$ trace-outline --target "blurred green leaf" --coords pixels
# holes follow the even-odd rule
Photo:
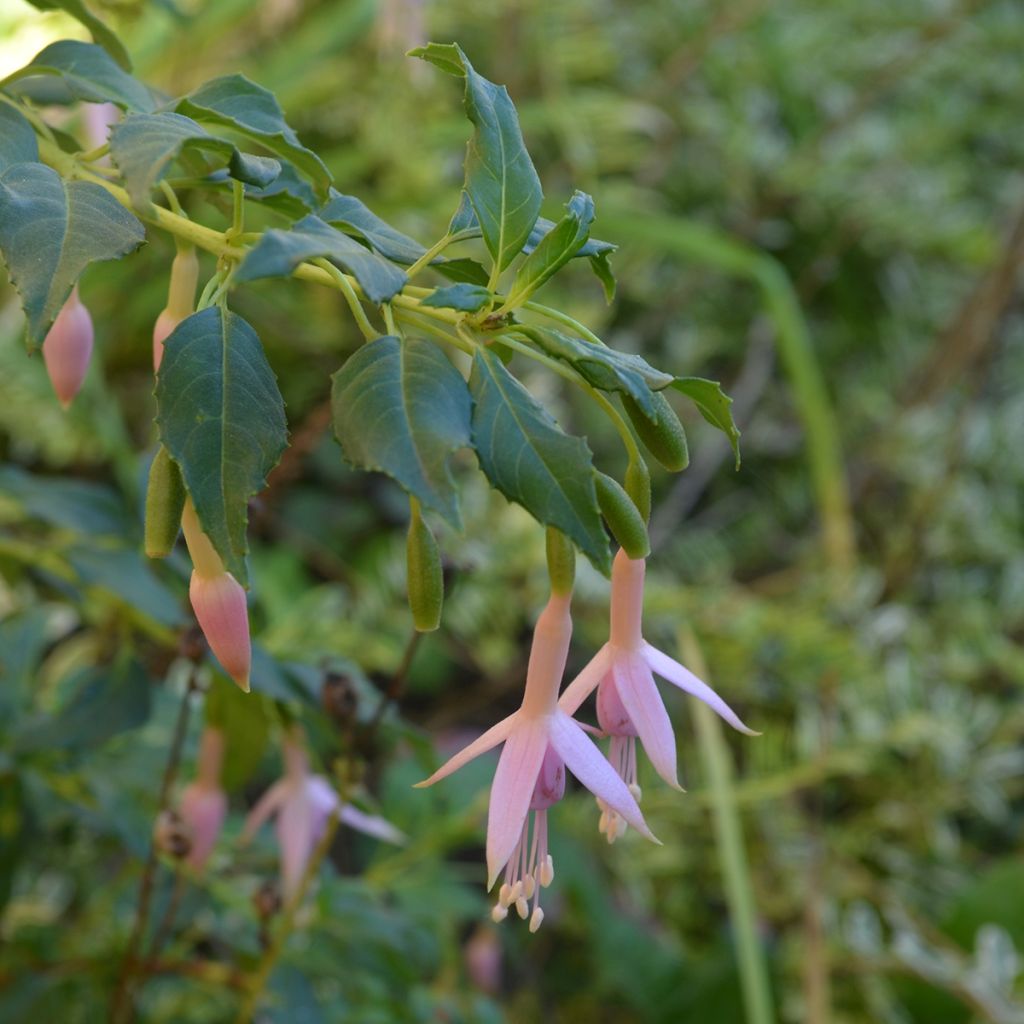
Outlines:
[[[132,68],[131,60],[120,38],[80,0],[27,0],[39,10],[62,10],[81,23],[90,33],[95,43],[103,47],[124,71],[130,72]]]

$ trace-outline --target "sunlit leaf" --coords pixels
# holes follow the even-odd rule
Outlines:
[[[724,393],[718,382],[696,377],[675,378],[671,386],[689,397],[696,405],[705,420],[726,434],[734,453],[737,469],[740,464],[740,451],[739,444],[740,432],[735,423],[731,411],[732,399]]]

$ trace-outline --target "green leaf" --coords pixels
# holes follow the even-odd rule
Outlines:
[[[85,267],[94,262],[120,258],[144,242],[143,225],[99,184],[64,180],[52,169],[40,163],[19,163],[0,174],[0,247],[13,284],[19,293],[28,323],[29,346],[39,346]]]
[[[478,219],[466,191],[462,189],[458,207],[451,219],[446,234],[451,235],[475,232],[474,237],[480,233],[480,228]]]
[[[201,525],[227,568],[243,585],[247,584],[245,553],[248,498],[260,490],[288,442],[283,403],[272,371],[254,329],[238,315],[212,306],[187,318],[169,335],[157,380],[156,393],[161,441],[178,464]]]
[[[479,285],[464,283],[458,283],[450,286],[439,288],[429,295],[419,301],[422,306],[445,308],[466,312],[474,312],[482,308],[492,297],[487,288]]]
[[[297,219],[314,210],[318,204],[315,194],[306,180],[300,177],[293,164],[281,160],[281,170],[272,183],[262,188],[247,185],[245,191],[246,198],[257,200],[293,219]]]
[[[118,734],[141,726],[149,717],[151,702],[151,683],[141,665],[133,659],[126,657],[113,665],[80,669],[73,677],[71,698],[55,715],[42,717],[28,724],[20,730],[14,745],[17,752],[22,753],[56,749],[74,749],[100,746]]]
[[[131,60],[123,44],[117,35],[79,0],[28,0],[37,10],[62,10],[81,23],[90,33],[94,42],[103,47],[125,72],[130,72],[132,68]]]
[[[289,161],[310,179],[318,196],[326,200],[332,176],[319,157],[301,144],[292,128],[285,121],[282,110],[273,94],[238,73],[212,79],[178,102],[175,110],[198,121],[232,129]]]
[[[332,191],[332,196],[328,203],[318,212],[318,216],[324,221],[350,233],[355,233],[367,242],[371,248],[387,259],[406,265],[414,263],[426,252],[426,248],[415,240],[394,228],[374,213],[358,198]]]
[[[476,130],[467,150],[464,187],[478,219],[484,241],[500,273],[520,252],[536,222],[542,198],[540,181],[524,144],[516,111],[506,89],[490,82],[478,74],[457,44],[431,44],[411,50],[409,55],[421,57],[451,74],[465,78],[465,109]]]
[[[376,304],[387,302],[404,287],[407,277],[399,268],[366,248],[315,215],[309,215],[286,230],[274,229],[266,231],[238,269],[234,279],[238,283],[264,278],[290,275],[301,262],[323,256],[341,268],[353,274],[369,300]]]
[[[608,256],[615,247],[589,256],[589,262],[594,273],[598,278],[602,285],[607,303],[611,303],[615,298],[617,283],[609,262]]]
[[[216,672],[213,677],[204,702],[205,725],[223,730],[227,749],[231,752],[224,762],[221,784],[228,793],[235,792],[247,783],[255,773],[269,745],[273,706],[264,695],[255,690],[252,694],[244,694],[234,682]]]
[[[483,266],[475,260],[468,258],[454,258],[437,264],[433,267],[445,277],[455,282],[461,282],[478,285],[487,289],[489,282],[489,276]]]
[[[389,335],[361,347],[331,379],[334,431],[348,461],[359,468],[387,473],[409,492],[456,527],[460,525],[457,493],[448,466],[450,453],[470,444],[471,399],[463,377],[434,344],[418,339],[401,340]]]
[[[29,64],[7,77],[0,85],[2,87],[32,76],[49,75],[60,77],[73,99],[91,102],[111,102],[125,110],[151,112],[156,108],[156,101],[148,88],[121,68],[101,46],[72,40],[62,40],[49,45],[37,54]]]
[[[0,103],[0,175],[13,164],[25,162],[37,162],[39,156],[36,135],[29,121],[12,107],[5,103]]]
[[[154,114],[129,114],[110,134],[110,146],[112,159],[122,173],[126,186],[136,207],[145,208],[149,205],[151,191],[174,160],[188,150],[208,153],[227,165],[232,176],[241,181],[260,187],[268,186],[280,173],[280,165],[275,161],[242,155],[232,143],[212,136],[192,119],[173,112],[162,112]]]
[[[479,348],[475,354],[469,387],[473,397],[472,436],[481,467],[495,489],[527,509],[542,524],[557,527],[570,538],[601,572],[610,573],[610,551],[598,508],[593,476],[592,455],[585,441],[565,434],[529,392],[511,375],[495,352]]]
[[[732,447],[735,457],[735,465],[738,470],[741,461],[739,444],[740,432],[733,419],[731,409],[732,399],[724,393],[718,382],[696,377],[675,378],[671,386],[689,397],[696,405],[705,420],[725,433]]]
[[[616,284],[608,259],[618,248],[615,244],[597,239],[589,238],[572,254],[572,258],[588,258],[593,271],[602,283],[606,298],[609,303],[614,299]],[[523,250],[528,255],[533,253],[543,238],[557,226],[551,221],[539,216]]]
[[[638,355],[626,353],[548,328],[532,326],[517,326],[516,331],[524,335],[549,355],[571,366],[592,385],[600,390],[629,394],[651,418],[655,415],[651,394],[672,384],[674,379],[671,375],[657,370]]]
[[[594,205],[592,197],[577,190],[566,207],[567,215],[543,235],[533,250],[520,266],[506,302],[508,306],[517,306],[540,287],[575,255],[588,238],[590,226],[594,218]]]

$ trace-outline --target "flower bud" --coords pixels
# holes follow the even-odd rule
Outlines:
[[[162,558],[167,556],[173,548],[179,531],[186,494],[180,471],[162,444],[158,449],[150,468],[147,489],[145,515],[145,554],[151,558]]]
[[[617,542],[631,559],[645,559],[651,550],[646,527],[639,511],[624,489],[612,478],[600,472],[595,472],[595,486],[600,510]]]
[[[200,741],[195,780],[183,791],[179,806],[180,817],[190,830],[192,843],[187,862],[198,871],[204,867],[217,842],[227,814],[228,801],[220,783],[225,741],[222,729],[208,725],[203,731]]]
[[[440,553],[436,541],[421,515],[418,506],[414,505],[407,538],[407,583],[408,599],[415,627],[419,632],[429,632],[437,629],[440,622],[444,596],[444,587]]]
[[[191,834],[189,828],[178,813],[169,809],[161,812],[154,823],[153,838],[154,844],[159,851],[175,859],[181,859],[189,855],[191,847]]]
[[[640,439],[659,463],[667,470],[675,472],[685,469],[689,462],[688,449],[684,429],[671,405],[662,393],[656,391],[652,396],[655,412],[654,419],[649,418],[637,403],[628,395],[623,396],[623,405]]]
[[[81,303],[76,286],[55,320],[43,343],[43,357],[55,392],[62,406],[66,409],[78,392],[86,374],[93,349],[94,332],[91,317],[86,307]]]
[[[189,593],[193,610],[212,651],[228,675],[246,692],[250,690],[249,678],[251,659],[249,627],[245,591],[229,572],[210,577],[203,576],[196,568],[192,574]]]
[[[158,371],[163,357],[164,343],[179,323],[193,313],[195,302],[195,292],[198,280],[199,267],[198,258],[192,246],[179,249],[172,263],[167,306],[159,315],[155,324],[153,334],[153,358],[154,372]]]

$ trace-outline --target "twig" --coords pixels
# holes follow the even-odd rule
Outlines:
[[[110,1018],[113,1024],[130,1021],[134,1015],[131,1003],[131,985],[137,962],[138,951],[146,929],[158,863],[156,844],[151,836],[147,857],[140,882],[134,925],[123,958],[117,983],[112,1000]],[[157,817],[167,809],[172,787],[177,774],[190,714],[191,697],[195,687],[195,675],[193,671],[183,695],[161,783],[158,800]]]
[[[409,673],[410,667],[423,634],[414,629],[407,643],[401,660],[379,702],[373,717],[368,725],[368,735],[372,736],[378,728],[389,705],[399,697]]]

